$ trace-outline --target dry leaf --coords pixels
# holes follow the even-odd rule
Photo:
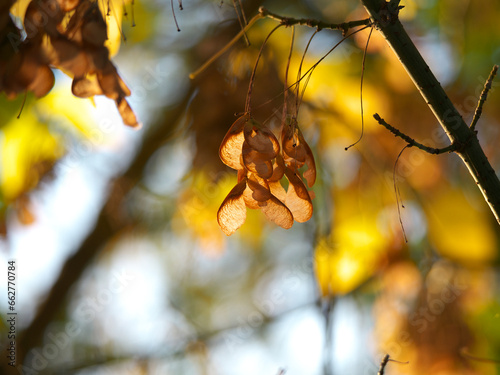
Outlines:
[[[245,140],[249,145],[249,146],[260,154],[265,155],[268,159],[272,159],[276,157],[280,150],[279,144],[276,138],[272,132],[268,129],[262,126],[254,120],[250,119],[245,125],[244,130],[244,134]]]
[[[242,226],[246,219],[246,208],[243,196],[243,192],[245,191],[247,182],[244,178],[232,189],[221,205],[217,213],[217,221],[223,232],[228,236],[234,233],[238,228]]]
[[[279,154],[278,154],[273,164],[273,173],[271,177],[267,180],[270,182],[280,181],[283,176],[284,176],[285,166],[284,161],[281,155]]]
[[[273,174],[273,164],[270,159],[267,159],[268,155],[264,155],[260,154],[255,150],[251,148],[247,142],[245,141],[242,148],[242,158],[244,166],[251,172],[258,174],[262,178],[266,179],[271,177]]]
[[[47,94],[51,90],[55,83],[55,79],[54,75],[52,71],[48,66],[44,65],[39,65],[35,76],[33,81],[28,85],[27,89],[33,92],[36,97],[41,97]]]
[[[64,12],[68,12],[74,10],[77,6],[79,4],[80,0],[57,0],[58,3],[60,7]]]
[[[244,140],[243,130],[245,125],[249,119],[248,115],[243,115],[236,120],[232,125],[226,134],[220,146],[219,151],[219,155],[223,163],[232,168],[237,170],[242,169],[241,159],[242,151],[242,147]]]
[[[271,193],[269,187],[267,183],[264,179],[260,178],[254,174],[250,174],[250,176],[247,183],[249,188],[252,190],[252,198],[259,203],[267,201],[271,198]]]
[[[293,223],[293,216],[289,209],[277,198],[271,194],[271,198],[264,203],[259,205],[261,209],[268,219],[283,228],[288,229],[292,227]]]
[[[272,195],[276,196],[281,202],[285,203],[286,197],[287,192],[286,191],[281,184],[280,181],[270,181],[268,180],[269,189],[270,189]]]
[[[294,126],[284,124],[282,134],[283,156],[286,165],[290,167],[296,172],[305,164],[309,169],[303,173],[306,180],[309,187],[314,185],[316,178],[316,169],[314,157],[312,151],[303,136],[296,122],[294,122]]]
[[[306,187],[301,179],[298,175],[288,168],[286,168],[285,173],[290,183],[286,194],[285,203],[292,213],[294,218],[298,222],[306,222],[312,217],[313,207],[309,193]]]
[[[125,125],[132,127],[139,128],[141,125],[137,120],[135,113],[133,111],[127,101],[123,98],[120,98],[116,100],[116,104],[119,112]]]
[[[95,76],[88,76],[86,77],[74,77],[72,84],[72,92],[76,97],[86,98],[91,97],[97,95],[103,95],[102,90]]]

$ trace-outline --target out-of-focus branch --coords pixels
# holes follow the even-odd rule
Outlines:
[[[103,247],[107,243],[129,224],[125,222],[117,222],[111,219],[105,205],[101,210],[94,227],[77,251],[67,259],[58,277],[45,300],[39,308],[35,317],[28,327],[24,330],[18,344],[18,363],[22,363],[26,353],[42,341],[45,330],[63,305],[72,287],[80,278],[84,271]],[[182,117],[192,92],[191,89],[186,95],[183,103],[179,104],[172,111],[165,114],[162,126],[153,127],[146,136],[136,157],[125,173],[120,177],[116,179],[109,193],[109,200],[119,198],[120,202],[113,202],[114,206],[119,206],[130,189],[141,179],[144,167],[154,152],[171,138],[179,121]],[[120,184],[119,181],[126,181],[126,184]]]
[[[238,345],[240,338],[235,337],[237,333],[233,335],[231,332],[240,330],[247,327],[246,325],[236,324],[211,331],[198,333],[197,335],[189,336],[175,340],[178,344],[172,350],[164,352],[158,355],[143,356],[136,360],[144,361],[155,360],[166,360],[185,357],[189,351],[189,349],[198,343],[209,344],[206,346],[216,346],[224,343],[228,344],[230,342],[220,340],[218,336],[226,334],[231,336],[226,337],[229,340],[233,340],[232,345]],[[82,370],[101,365],[117,364],[133,360],[130,356],[118,356],[114,357],[106,356],[99,358],[95,358],[91,361],[85,361],[80,364],[73,364],[71,368],[54,369],[54,373],[68,375],[76,373]],[[319,301],[312,301],[307,303],[293,307],[276,315],[263,314],[263,319],[260,325],[254,328],[256,333],[262,330],[299,310],[312,307],[317,306]],[[245,334],[245,340],[249,338]]]

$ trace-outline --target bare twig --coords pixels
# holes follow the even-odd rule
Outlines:
[[[255,22],[264,17],[259,13],[251,19],[248,23],[233,39],[214,55],[208,60],[199,68],[194,72],[189,75],[189,79],[194,79],[216,60],[235,44],[243,35],[246,35],[246,32]]]
[[[379,367],[378,375],[383,375],[385,370],[385,368],[389,360],[389,354],[386,354],[383,358],[380,364],[380,369]]]
[[[385,368],[387,365],[387,364],[389,361],[402,364],[408,364],[409,362],[410,361],[403,362],[395,360],[390,358],[389,354],[386,354],[381,361],[379,371],[377,375],[384,375]]]
[[[401,138],[407,142],[409,147],[416,147],[430,154],[442,154],[448,152],[452,152],[456,151],[457,147],[455,144],[442,148],[435,148],[424,145],[416,141],[412,138],[398,130],[398,129],[394,127],[389,124],[376,113],[373,116],[378,123],[383,126],[396,136]]]
[[[498,69],[498,65],[494,65],[486,82],[480,96],[475,112],[473,119],[471,123],[470,128],[473,132],[474,131],[477,123],[482,113],[482,108],[487,98],[488,93],[492,86],[492,82],[496,75]]]
[[[259,9],[260,14],[264,17],[270,18],[278,21],[282,24],[286,26],[300,25],[305,26],[317,28],[319,30],[323,29],[340,30],[344,33],[342,34],[345,35],[349,29],[360,26],[366,26],[372,24],[369,18],[361,20],[346,22],[338,24],[327,23],[322,21],[309,19],[300,19],[288,17],[281,16],[273,13],[261,6]]]

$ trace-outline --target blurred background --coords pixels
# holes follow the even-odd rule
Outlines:
[[[446,147],[448,139],[383,38],[374,30],[367,49],[363,84],[364,130],[361,141],[345,152],[361,135],[360,86],[363,55],[370,29],[363,30],[346,40],[317,66],[308,82],[299,113],[299,125],[314,153],[318,172],[312,220],[285,230],[267,221],[260,211],[248,210],[246,223],[229,238],[217,227],[216,211],[236,182],[236,172],[226,167],[218,158],[218,146],[238,114],[244,111],[250,75],[262,43],[278,21],[259,20],[247,31],[249,46],[243,38],[191,81],[189,75],[220,50],[241,30],[239,1],[191,0],[173,4],[179,33],[168,1],[142,0],[130,3],[114,0],[106,18],[114,52],[113,61],[132,93],[129,102],[144,127],[138,130],[124,126],[113,101],[99,95],[90,100],[71,96],[71,78],[57,70],[55,88],[40,100],[29,94],[19,119],[24,94],[12,100],[0,95],[0,276],[7,281],[7,261],[16,260],[17,359],[20,373],[55,374],[375,374],[384,355],[409,364],[387,363],[385,374],[500,374],[500,361],[499,227],[464,165],[455,154],[432,156],[411,147],[394,164],[405,143],[372,120],[374,112],[424,145]],[[484,84],[493,65],[500,63],[499,2],[494,0],[402,1],[401,21],[466,122],[470,122]],[[284,27],[277,29],[263,50],[251,99],[255,119],[278,131],[283,101],[283,88],[292,30]],[[260,5],[279,15],[337,23],[368,18],[359,1],[335,0],[266,1],[242,0],[247,21],[257,14]],[[500,91],[495,81],[477,127],[479,139],[494,169],[500,171]],[[315,36],[304,59],[303,73],[324,56],[343,37],[339,31],[323,30]],[[306,46],[315,29],[297,25],[288,81],[293,83]],[[0,300],[0,341],[5,348],[9,339],[7,288]],[[402,203],[399,214],[394,182]],[[2,371],[9,369],[3,354]]]

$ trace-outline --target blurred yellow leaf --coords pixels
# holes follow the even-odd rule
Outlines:
[[[63,121],[58,121],[58,125],[68,125],[77,129],[81,135],[88,139],[94,135],[97,126],[94,120],[93,113],[95,113],[95,108],[92,100],[87,100],[75,97],[74,95],[68,94],[68,87],[57,86],[61,88],[55,88],[46,96],[38,100],[36,105],[38,110],[46,116],[50,116],[54,120],[58,119]]]
[[[23,21],[28,6],[31,1],[32,0],[17,0],[12,6],[10,10],[11,14],[15,17],[19,18]]]
[[[119,50],[121,44],[122,36],[122,26],[123,8],[126,4],[130,3],[130,0],[120,1],[116,0],[112,0],[108,2],[98,2],[101,13],[106,21],[107,27],[107,39],[104,44],[108,49],[111,57],[117,54]]]
[[[0,149],[1,173],[1,187],[4,198],[7,204],[23,193],[33,188],[38,184],[39,180],[47,170],[63,153],[63,148],[59,138],[48,131],[47,127],[39,123],[37,119],[30,111],[26,111],[19,119],[14,119],[2,128],[2,136]]]
[[[444,256],[469,265],[473,263],[481,263],[491,261],[497,257],[497,249],[498,245],[492,224],[491,215],[486,205],[479,201],[477,206],[471,203],[461,190],[452,187],[442,189],[424,202],[426,212],[429,224],[429,237],[439,253]]]
[[[349,293],[370,277],[376,269],[391,240],[390,235],[384,235],[377,220],[377,213],[380,209],[376,199],[367,199],[365,204],[360,208],[355,191],[353,194],[352,189],[339,192],[336,198],[335,217],[332,238],[328,239],[322,239],[318,244],[315,251],[315,266],[317,280],[323,296],[333,294],[335,295]],[[375,188],[370,192],[376,197]]]

